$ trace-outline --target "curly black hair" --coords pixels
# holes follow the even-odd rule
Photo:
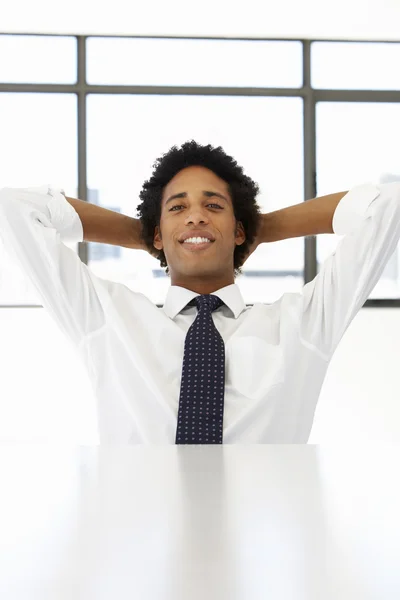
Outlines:
[[[142,237],[151,255],[159,259],[161,267],[166,267],[166,273],[170,274],[163,249],[159,251],[153,246],[155,227],[160,226],[162,195],[164,188],[175,175],[184,168],[199,165],[209,169],[226,182],[233,202],[234,213],[236,220],[242,222],[246,237],[245,243],[237,245],[234,251],[234,278],[242,273],[241,267],[248,252],[250,245],[254,242],[260,221],[261,212],[255,198],[259,192],[259,185],[244,174],[243,170],[231,156],[227,155],[221,147],[203,146],[192,140],[183,144],[180,148],[174,146],[153,164],[154,170],[151,178],[144,183],[139,196],[142,201],[137,207],[137,215],[141,221]]]

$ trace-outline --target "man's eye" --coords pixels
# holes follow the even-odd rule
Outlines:
[[[214,203],[211,203],[206,206],[215,206],[221,209],[223,208],[219,205]],[[176,205],[170,209],[169,212],[173,211],[173,209],[178,208],[184,205]]]

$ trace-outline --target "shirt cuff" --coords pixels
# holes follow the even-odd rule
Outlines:
[[[48,203],[48,207],[50,212],[52,222],[59,233],[62,241],[66,243],[83,242],[83,228],[82,223],[78,214],[74,208],[66,199],[64,189],[50,185],[46,186],[42,186],[44,192],[50,196]]]
[[[339,202],[334,213],[332,223],[332,228],[335,234],[340,235],[346,235],[353,231],[365,218],[368,208],[373,201],[380,195],[381,191],[375,184],[369,183],[360,185],[356,186],[349,191]]]

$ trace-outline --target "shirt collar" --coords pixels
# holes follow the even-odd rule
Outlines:
[[[163,309],[165,313],[169,318],[174,319],[186,306],[192,299],[199,295],[191,290],[178,286],[171,286],[169,287]],[[212,293],[214,295],[218,296],[231,311],[236,319],[246,307],[239,288],[237,284],[231,284]]]

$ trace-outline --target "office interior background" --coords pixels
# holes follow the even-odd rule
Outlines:
[[[400,3],[387,1],[366,6],[361,1],[337,2],[328,7],[315,1],[274,3],[218,4],[206,1],[189,9],[184,2],[142,4],[138,7],[118,1],[112,4],[112,13],[101,12],[93,3],[73,3],[61,10],[49,2],[9,6],[0,23],[0,187],[25,187],[48,184],[64,189],[67,196],[79,198],[135,217],[141,185],[151,175],[153,162],[172,146],[193,139],[203,144],[221,145],[260,186],[259,205],[265,213],[318,196],[346,190],[362,183],[400,181]],[[0,245],[0,441],[98,443],[94,400],[88,378],[74,351],[42,307],[35,290]],[[375,288],[345,334],[331,362],[321,393],[309,443],[399,442],[400,438],[400,412],[398,370],[400,343],[400,249],[395,250]],[[286,292],[295,292],[314,277],[340,241],[340,236],[328,234],[261,245],[245,264],[243,275],[236,279],[246,303],[273,302]],[[92,243],[70,246],[97,276],[117,280],[162,306],[170,281],[156,259],[145,252]]]

